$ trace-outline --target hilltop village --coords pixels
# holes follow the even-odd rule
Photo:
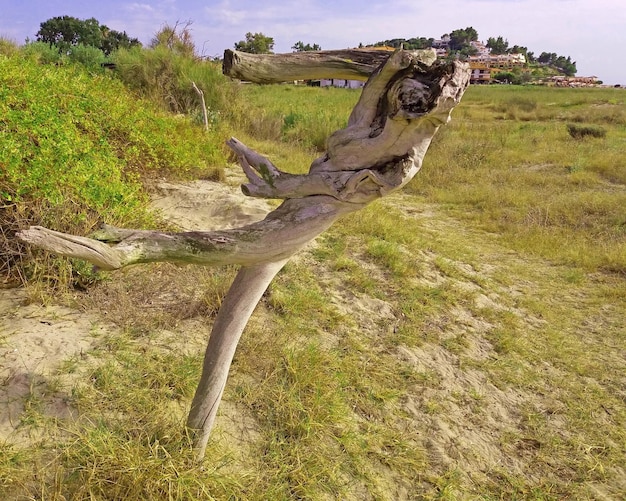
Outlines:
[[[523,72],[527,65],[526,57],[521,53],[492,54],[491,50],[482,42],[471,40],[470,45],[476,50],[476,54],[468,56],[467,60],[470,66],[471,71],[470,84],[511,83],[497,77],[508,71],[518,68]],[[594,86],[602,84],[596,76],[582,77],[557,75],[535,80],[534,83],[539,84],[567,87],[579,87]],[[447,58],[449,52],[448,45],[450,41],[449,37],[444,36],[441,40],[437,40],[432,44],[439,58]]]
[[[537,71],[538,67],[544,69],[547,65],[535,62],[529,62],[523,53],[495,53],[482,41],[469,41],[468,45],[472,48],[472,54],[465,57],[470,66],[471,72],[470,83],[475,85],[480,84],[505,84],[518,83],[520,79],[525,83],[558,87],[594,87],[601,86],[602,82],[595,76],[583,77],[558,74],[551,75],[544,71]],[[451,57],[451,36],[443,35],[441,39],[431,41],[432,48],[436,51],[438,58],[445,59]],[[364,85],[363,81],[335,79],[322,79],[313,83],[313,85],[358,88]],[[367,48],[393,51],[399,47],[378,44]]]

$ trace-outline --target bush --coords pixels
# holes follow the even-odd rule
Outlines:
[[[160,105],[165,109],[174,113],[193,115],[202,110],[200,100],[192,85],[193,81],[203,91],[207,108],[211,112],[228,110],[235,97],[235,88],[229,80],[221,74],[221,67],[216,63],[196,59],[176,53],[164,47],[157,47],[153,49],[134,48],[129,50],[123,49],[114,53],[111,58],[116,66],[115,74],[130,88]]]
[[[190,176],[219,178],[225,155],[217,141],[187,121],[161,113],[152,104],[129,93],[122,83],[106,74],[90,74],[80,65],[42,65],[32,58],[16,57],[0,59],[0,115],[3,125],[0,129],[0,230],[0,282],[28,276],[48,276],[64,285],[72,280],[77,266],[23,246],[15,239],[15,232],[31,225],[41,225],[73,234],[86,234],[103,221],[116,225],[143,225],[152,220],[146,210],[147,198],[142,182],[163,176],[185,178]],[[33,260],[31,252],[42,259]]]
[[[44,42],[32,42],[24,45],[21,50],[23,55],[43,64],[57,64],[61,62],[63,58],[56,47]]]
[[[0,37],[0,55],[11,56],[18,52],[18,45],[13,41],[3,37]]]
[[[69,61],[77,62],[90,69],[97,69],[101,68],[101,63],[105,62],[106,58],[103,52],[97,47],[79,44],[71,47],[68,55]]]
[[[570,136],[575,139],[582,139],[588,137],[602,138],[606,136],[606,130],[599,127],[587,126],[583,126],[572,124],[567,124],[567,130]]]

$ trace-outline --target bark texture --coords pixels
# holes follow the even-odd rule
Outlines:
[[[205,354],[201,378],[195,394],[187,421],[187,428],[194,434],[193,439],[196,456],[200,459],[204,456],[206,447],[227,381],[229,369],[242,333],[251,315],[262,295],[274,277],[289,259],[276,262],[260,264],[250,267],[243,267],[236,276],[216,318]]]
[[[386,50],[366,49],[345,49],[347,50],[297,52],[288,54],[253,54],[231,50],[225,50],[223,65],[223,74],[241,80],[263,84],[302,80],[308,80],[326,78],[361,80],[367,80],[372,72],[389,58],[392,52]]]
[[[62,255],[84,259],[103,269],[116,269],[132,264],[159,261],[169,261],[209,265],[237,264],[242,266],[227,295],[216,320],[208,345],[202,374],[187,423],[195,438],[197,456],[202,459],[225,384],[233,354],[245,325],[267,285],[292,255],[344,214],[361,208],[376,199],[401,188],[418,172],[427,149],[438,128],[450,119],[450,112],[459,102],[469,82],[469,68],[465,63],[436,61],[434,51],[397,51],[393,53],[378,51],[373,55],[364,56],[366,51],[358,51],[359,57],[349,51],[280,55],[259,57],[226,50],[224,72],[234,77],[260,82],[316,78],[341,74],[341,78],[355,78],[355,74],[370,75],[359,100],[349,118],[347,127],[330,135],[326,153],[312,162],[308,175],[295,175],[282,172],[267,158],[232,137],[227,143],[236,154],[249,182],[241,186],[245,195],[285,200],[262,221],[231,230],[172,233],[103,227],[89,238],[69,235],[40,227],[30,227],[17,236],[24,241]]]

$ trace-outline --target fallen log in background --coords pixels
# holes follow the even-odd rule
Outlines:
[[[302,80],[325,79],[336,79],[367,80],[374,70],[388,59],[393,52],[387,50],[369,49],[348,49],[328,51],[307,51],[282,54],[253,54],[231,50],[225,50],[223,64],[223,73],[233,78],[250,82],[264,84]]]

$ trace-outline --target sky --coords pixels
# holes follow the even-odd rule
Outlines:
[[[275,53],[290,52],[295,42],[316,43],[326,50],[350,48],[395,38],[425,37],[438,39],[445,33],[471,26],[479,33],[479,40],[486,42],[488,38],[501,36],[512,45],[526,46],[537,57],[543,52],[555,53],[560,56],[568,56],[577,63],[577,76],[596,76],[606,84],[626,84],[626,0],[302,0],[280,1],[252,0],[92,0],[0,0],[0,36],[22,44],[27,38],[33,41],[41,23],[53,17],[67,15],[81,19],[96,18],[99,23],[117,31],[122,31],[146,44],[163,25],[191,21],[190,30],[198,52],[204,56],[221,57],[225,49],[234,48],[235,43],[244,39],[247,32],[260,33],[275,39]]]

